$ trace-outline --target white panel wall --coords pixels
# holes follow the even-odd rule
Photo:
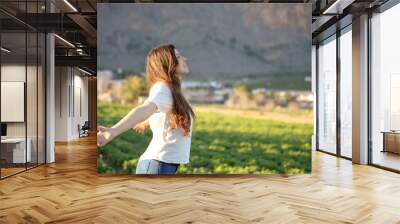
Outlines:
[[[88,118],[88,78],[81,73],[78,69],[70,67],[56,67],[56,84],[55,105],[56,127],[56,132],[55,141],[69,141],[79,138],[78,123],[81,127]]]
[[[55,114],[54,112],[55,118],[55,141],[68,141],[68,134],[69,130],[68,119],[69,115],[68,110],[69,107],[68,102],[69,98],[68,94],[69,90],[68,91],[70,80],[68,74],[68,67],[56,67],[55,72],[56,76],[55,77]]]

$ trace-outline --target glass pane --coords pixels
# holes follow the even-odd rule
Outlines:
[[[1,120],[2,128],[1,153],[2,178],[21,171],[25,170],[26,161],[30,159],[30,150],[26,151],[26,134],[25,111],[26,70],[26,34],[22,32],[18,33],[3,33],[1,35],[1,93]]]
[[[38,32],[32,28],[27,28],[25,24],[20,21],[14,19],[5,14],[0,12],[1,28],[0,27],[2,51],[1,70],[2,103],[0,109],[2,113],[2,142],[0,150],[0,156],[1,178],[25,170],[25,167],[32,167],[45,162],[45,141],[44,137],[45,129],[45,77],[44,73],[45,57],[45,35]],[[26,18],[32,23],[39,22],[29,17],[31,13],[41,13],[45,12],[45,0],[39,1],[1,1],[0,6],[23,20]],[[29,14],[25,18],[25,12]]]
[[[340,40],[340,98],[340,109],[341,131],[341,155],[351,158],[352,156],[352,34],[351,30],[341,35]]]
[[[38,94],[38,163],[41,164],[45,163],[45,68],[44,70],[45,64],[45,35],[39,32],[38,39]]]
[[[27,151],[31,150],[30,157],[31,157],[28,161],[27,166],[28,168],[33,167],[37,165],[37,156],[38,158],[37,149],[37,120],[37,100],[38,96],[37,91],[37,77],[38,69],[37,71],[38,56],[37,58],[38,50],[37,48],[38,44],[38,40],[37,31],[29,29],[27,31],[27,80],[26,84],[27,92],[27,96],[26,100],[27,106],[26,110],[27,112],[27,142],[28,146]],[[30,15],[38,12],[38,5],[36,1],[27,2],[26,13],[27,11],[27,19],[33,24],[37,21],[34,21],[36,17],[31,18]]]
[[[0,6],[8,11],[11,11],[17,13],[22,13],[26,12],[26,1],[24,0],[4,0],[0,1]]]
[[[37,48],[38,44],[38,37],[36,32],[28,32],[27,35],[28,41],[27,60],[28,58],[27,65],[27,102],[27,134],[28,150],[31,151],[27,166],[29,168],[37,165],[37,159],[38,155],[37,150],[37,134],[38,130],[37,107],[38,90],[37,86],[38,74],[38,67],[37,69],[38,57],[37,58],[38,50]]]
[[[318,123],[318,148],[327,152],[336,153],[336,41],[334,37],[333,40],[319,46],[318,51]]]
[[[371,83],[372,93],[372,144],[372,163],[393,169],[400,170],[400,113],[399,106],[400,84],[400,64],[398,60],[398,52],[400,52],[400,34],[397,29],[400,18],[400,4],[395,6],[380,14],[375,15],[372,19],[372,78]]]
[[[312,146],[312,150],[316,150],[316,135],[317,125],[316,121],[317,117],[316,111],[317,113],[316,106],[316,102],[315,98],[316,94],[316,78],[317,70],[316,72],[317,66],[316,68],[317,64],[316,58],[317,60],[316,54],[317,54],[315,45],[312,46],[311,58],[312,56],[311,62],[312,80],[312,91],[314,96],[313,103],[313,129]]]

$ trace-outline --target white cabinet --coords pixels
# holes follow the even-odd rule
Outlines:
[[[1,144],[11,144],[13,149],[13,151],[12,155],[13,159],[12,162],[15,163],[20,163],[31,162],[32,153],[31,155],[32,142],[30,138],[27,138],[27,140],[25,143],[25,138],[6,138],[8,139],[3,139],[1,140]],[[27,149],[25,152],[25,145],[27,143]]]

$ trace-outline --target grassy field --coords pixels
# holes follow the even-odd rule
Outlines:
[[[281,173],[289,174],[306,173],[311,172],[311,143],[312,125],[308,122],[293,122],[272,117],[262,119],[258,116],[244,116],[237,112],[231,114],[213,111],[206,111],[203,106],[195,109],[197,118],[194,125],[191,149],[191,165],[180,166],[178,173],[183,174],[241,174],[245,173],[258,174]],[[142,136],[131,130],[118,137],[104,147],[98,149],[98,164],[97,168],[99,173],[134,173],[139,157],[145,150],[151,139],[152,134],[150,128]],[[99,125],[111,126],[124,116],[132,108],[127,106],[112,104],[98,104],[98,121]],[[290,117],[300,116],[302,121],[304,118],[304,112],[298,114],[287,112]]]

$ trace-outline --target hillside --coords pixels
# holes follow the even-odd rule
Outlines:
[[[305,4],[294,4],[290,6],[281,4],[203,4],[196,4],[99,4],[98,11],[99,26],[98,31],[98,68],[109,69],[121,68],[135,72],[143,72],[145,64],[145,56],[151,48],[163,43],[173,43],[187,59],[191,71],[188,77],[194,80],[236,80],[240,78],[248,77],[253,80],[264,80],[269,76],[290,75],[297,76],[296,80],[302,77],[310,75],[310,44],[310,40],[309,9]]]

